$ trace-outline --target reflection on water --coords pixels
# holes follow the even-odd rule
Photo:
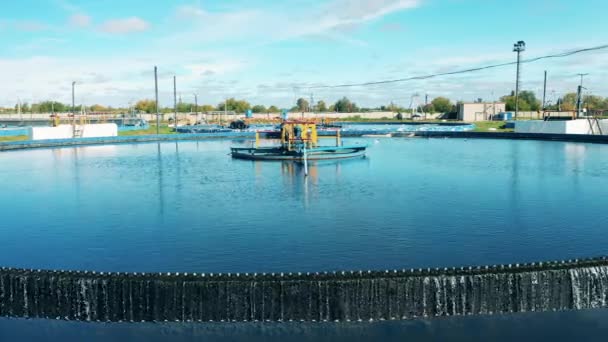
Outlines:
[[[587,145],[581,144],[565,143],[564,146],[564,151],[565,159],[567,163],[569,169],[573,170],[574,174],[577,175],[583,170],[585,162],[586,157]]]
[[[74,147],[76,148],[72,149],[81,155],[81,156],[86,157],[113,157],[117,156],[118,150],[118,145],[93,145],[89,146]]]
[[[157,163],[157,180],[158,190],[157,194],[159,202],[159,218],[164,224],[164,207],[165,209],[164,199],[165,197],[163,187],[164,189],[163,179],[164,181],[163,172],[163,167],[161,147],[161,143],[157,143],[157,153],[156,157]]]
[[[308,165],[308,174],[306,177],[303,164],[299,162],[285,161],[280,162],[280,168],[283,181],[287,189],[291,189],[292,193],[295,198],[301,198],[306,207],[317,198],[322,195],[320,191],[321,182],[330,183],[339,183],[342,176],[342,168],[351,165],[365,165],[369,163],[369,158],[360,157],[351,159],[321,160],[310,161]],[[259,165],[267,163],[269,167],[277,167],[278,163],[274,162],[270,163],[261,161],[256,161],[256,174],[258,169],[262,169]]]
[[[455,317],[430,320],[392,321],[369,323],[181,323],[138,323],[110,324],[67,322],[50,320],[0,319],[0,341],[20,341],[105,342],[110,341],[149,342],[224,341],[247,342],[270,341],[332,341],[389,341],[460,341],[464,342],[479,341],[507,342],[514,341],[554,342],[559,341],[604,341],[608,331],[608,311],[603,310],[575,312],[535,313],[479,317]]]

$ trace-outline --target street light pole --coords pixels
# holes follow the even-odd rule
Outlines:
[[[74,80],[72,83],[72,111],[71,109],[72,115],[75,115],[75,86],[76,82]]]
[[[520,68],[520,58],[521,52],[525,51],[526,45],[524,41],[518,41],[518,42],[514,44],[513,52],[517,52],[517,64],[516,79],[515,102],[515,117],[514,115],[515,120],[517,120],[519,109],[518,96],[519,98],[519,90]]]
[[[579,73],[580,79],[580,84],[578,88],[577,95],[577,117],[578,119],[581,115],[582,111],[582,106],[583,100],[582,96],[583,88],[583,80],[584,76],[588,75],[588,73]]]
[[[155,66],[154,69],[155,89],[155,99],[156,119],[156,133],[159,134],[160,121],[160,117],[158,103],[158,89],[157,70],[157,66]]]
[[[224,102],[224,116],[226,119],[227,121],[227,98]],[[221,118],[220,120],[220,126],[221,124]]]
[[[199,96],[195,93],[193,93],[195,101],[195,108],[194,110],[196,114],[196,120],[198,123],[199,119],[198,102],[197,96]]]
[[[174,126],[176,133],[177,131],[177,102],[176,83],[176,76],[173,77],[174,89]]]
[[[542,109],[544,112],[546,105],[546,95],[547,77],[547,72],[545,69],[544,73],[544,77],[543,92]]]

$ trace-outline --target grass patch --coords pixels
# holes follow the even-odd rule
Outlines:
[[[28,136],[24,135],[20,135],[18,136],[0,136],[0,142],[6,142],[19,141],[23,141],[28,140]]]
[[[148,135],[157,134],[156,125],[152,125],[147,129],[128,131],[117,132],[119,136],[129,136]],[[176,134],[176,132],[172,130],[174,129],[162,124],[159,129],[159,134]]]
[[[505,128],[505,122],[503,121],[480,121],[478,122],[474,122],[474,123],[476,127],[473,131],[478,132],[513,132],[513,129],[509,129]]]

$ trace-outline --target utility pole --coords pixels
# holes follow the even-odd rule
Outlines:
[[[428,107],[428,94],[425,94],[425,106],[423,111],[424,113],[424,118],[426,121],[427,117],[427,112],[426,114]]]
[[[519,109],[518,96],[519,98],[519,91],[520,69],[520,58],[521,52],[525,51],[526,45],[524,41],[518,41],[518,42],[514,44],[513,52],[517,52],[517,64],[516,79],[515,102],[515,114],[514,119],[517,120]]]
[[[588,73],[579,73],[580,79],[580,85],[578,86],[577,97],[577,118],[579,118],[580,117],[582,112],[583,96],[582,91],[583,93],[583,80],[584,76],[589,75]]]
[[[491,93],[492,103],[492,107],[493,111],[492,115],[493,119],[496,115],[496,103],[494,95],[494,91],[492,89]]]
[[[196,119],[197,125],[200,120],[199,119],[198,103],[197,96],[199,96],[195,93],[193,93],[195,101],[195,106],[194,110],[196,114]]]
[[[542,109],[544,111],[546,107],[546,96],[547,78],[547,72],[545,69],[544,74],[544,81],[543,92]]]
[[[71,109],[72,115],[75,115],[75,86],[76,82],[74,80],[72,83],[72,111]]]
[[[160,121],[160,117],[158,103],[158,87],[157,70],[157,66],[155,66],[154,69],[155,89],[155,99],[156,119],[156,133],[159,134]]]
[[[314,112],[314,94],[312,93],[311,92],[310,97],[309,112]]]
[[[174,92],[174,126],[176,133],[177,131],[177,102],[176,83],[176,77],[175,74],[173,78]]]
[[[224,116],[227,120],[227,99],[225,99],[224,104]],[[221,113],[220,115],[220,126],[222,122],[221,119]]]

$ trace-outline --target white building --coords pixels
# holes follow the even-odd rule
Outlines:
[[[481,102],[483,103],[458,103],[458,114],[457,119],[465,122],[486,121],[491,120],[492,116],[506,111],[506,103],[502,102],[495,102],[487,103]]]

